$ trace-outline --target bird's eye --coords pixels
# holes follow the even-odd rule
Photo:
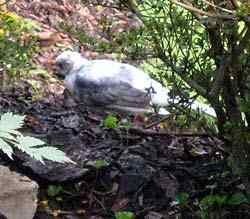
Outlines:
[[[59,63],[57,64],[60,69],[61,69],[65,66],[64,65],[63,63]]]

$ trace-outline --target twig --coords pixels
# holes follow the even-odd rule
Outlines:
[[[93,196],[94,200],[99,204],[104,211],[105,212],[107,212],[107,210],[103,203],[94,195]]]
[[[218,9],[225,12],[235,15],[236,13],[234,11],[227,9],[223,8],[212,3],[207,1],[208,0],[202,0],[204,3],[208,5]]]
[[[219,69],[218,70],[217,74],[214,81],[213,86],[210,92],[209,93],[210,98],[214,98],[214,97],[218,96],[223,84],[226,70],[228,66],[228,64],[230,60],[229,58],[222,57]]]
[[[164,121],[168,119],[171,115],[166,115],[168,116],[165,116],[162,118],[156,121],[151,123],[151,124],[145,126],[144,128],[147,129],[151,128],[158,125],[159,124]]]
[[[234,8],[238,8],[239,5],[238,4],[237,0],[231,0],[231,2],[234,7]]]
[[[160,132],[149,130],[144,129],[140,128],[135,128],[133,127],[128,129],[128,132],[141,135],[152,136],[172,136],[189,137],[217,137],[215,136],[211,136],[211,134],[205,133],[184,133],[168,132]]]
[[[177,5],[181,6],[181,7],[186,9],[192,12],[197,13],[201,15],[210,17],[223,19],[228,20],[229,20],[235,19],[235,17],[231,15],[227,15],[215,14],[207,12],[192,6],[188,5],[185,4],[176,0],[171,0],[171,2],[175,3]]]

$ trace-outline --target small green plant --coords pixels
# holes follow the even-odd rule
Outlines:
[[[244,203],[249,203],[249,202],[246,196],[242,193],[238,192],[231,195],[229,194],[219,194],[207,195],[202,198],[198,200],[196,199],[194,200],[190,199],[190,195],[187,193],[181,193],[176,196],[176,200],[175,204],[176,204],[183,209],[190,211],[199,218],[205,219],[216,218],[221,218],[221,216],[225,213],[227,208],[233,206],[238,206]]]
[[[107,166],[108,166],[108,162],[104,160],[96,160],[94,165],[97,170],[99,170]]]
[[[110,115],[106,117],[103,122],[104,127],[112,129],[118,128],[119,124],[119,121],[117,117]]]
[[[231,196],[227,201],[228,206],[229,205],[233,205],[231,206],[235,205],[239,205],[245,203],[249,203],[249,201],[247,197],[242,193],[238,192],[240,193],[236,193]]]
[[[53,185],[49,185],[47,191],[48,196],[52,197],[56,197],[57,196],[62,192],[63,192],[63,187],[59,185],[60,186]]]
[[[33,137],[27,136],[23,136],[21,132],[17,131],[23,126],[24,122],[25,116],[15,115],[11,112],[3,114],[0,118],[0,149],[12,159],[13,152],[13,148],[17,148],[31,156],[33,158],[39,161],[44,164],[44,159],[45,159],[62,163],[75,163],[71,159],[66,156],[64,152],[59,150],[55,147],[47,146],[45,142],[39,139]]]
[[[32,57],[34,53],[38,48],[37,44],[37,40],[33,33],[36,30],[40,28],[33,20],[25,19],[12,12],[0,12],[0,61],[0,69],[2,69],[4,73],[3,84],[3,88],[10,86],[9,81],[11,79],[19,79],[23,76],[27,75],[30,68],[30,64]]]
[[[134,219],[135,218],[135,214],[132,212],[126,211],[122,211],[120,212],[116,212],[115,214],[115,218],[118,219]]]
[[[176,197],[176,203],[182,206],[183,206],[188,204],[189,198],[190,197],[188,193],[179,193]]]

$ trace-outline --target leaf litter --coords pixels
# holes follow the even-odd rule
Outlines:
[[[128,28],[139,25],[137,21],[130,18],[127,14],[115,9],[84,5],[75,0],[39,1],[18,0],[9,8],[18,14],[35,20],[40,23],[42,30],[37,34],[42,50],[34,58],[35,63],[48,71],[50,75],[50,82],[46,84],[45,95],[42,99],[31,101],[33,93],[27,82],[10,93],[2,93],[0,99],[0,109],[1,113],[8,111],[27,115],[24,132],[47,141],[51,145],[57,145],[78,165],[68,164],[60,164],[47,161],[45,167],[21,152],[16,153],[15,162],[6,162],[10,165],[14,165],[17,170],[37,180],[41,188],[38,208],[35,219],[54,218],[100,218],[114,218],[116,212],[134,212],[137,218],[174,218],[178,208],[174,208],[172,204],[179,194],[187,192],[193,200],[211,192],[209,185],[217,183],[216,190],[222,192],[230,189],[235,190],[242,182],[236,181],[225,161],[227,154],[222,150],[223,143],[218,139],[212,136],[204,136],[175,134],[164,131],[160,133],[152,127],[148,131],[140,128],[121,128],[117,127],[111,128],[102,126],[103,120],[111,112],[97,112],[65,104],[63,93],[64,88],[53,75],[53,66],[50,62],[62,48],[73,47],[74,44],[79,44],[79,49],[89,58],[112,58],[112,54],[99,54],[88,45],[81,44],[67,33],[63,32],[58,27],[59,23],[66,20],[70,20],[86,30],[91,35],[109,43],[109,36],[104,36],[99,22],[103,17],[108,15],[112,22],[119,24],[111,31],[124,31]],[[52,198],[47,192],[51,185],[61,188]],[[95,163],[106,165],[99,165],[97,169]]]

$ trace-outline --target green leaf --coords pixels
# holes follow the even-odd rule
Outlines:
[[[22,147],[28,148],[36,146],[40,146],[45,144],[46,143],[41,140],[33,137],[27,136],[22,136],[17,138],[19,143],[21,146]]]
[[[201,206],[205,207],[209,207],[215,205],[221,206],[227,204],[227,200],[228,196],[226,195],[210,195],[206,196],[202,199],[200,203],[201,203]]]
[[[60,150],[55,147],[48,146],[44,146],[46,147],[36,148],[36,153],[34,155],[39,157],[40,156],[41,156],[46,159],[57,162],[64,163],[68,163],[77,164],[69,158],[68,158],[64,152]]]
[[[16,137],[11,134],[7,132],[1,132],[0,130],[0,138],[8,139],[14,141],[16,141]]]
[[[206,196],[202,199],[200,203],[202,206],[207,206],[205,207],[212,206],[216,203],[217,199],[215,195],[208,195]]]
[[[17,137],[19,143],[14,146],[16,146],[21,150],[26,153],[28,154],[35,159],[43,163],[44,163],[43,159],[47,159],[53,161],[63,163],[71,163],[76,164],[69,158],[68,158],[64,152],[60,150],[55,147],[48,146],[38,147],[46,144],[41,140],[33,137],[27,136]]]
[[[246,196],[242,193],[235,193],[235,195],[234,193],[230,199],[229,199],[227,203],[230,205],[239,205],[244,203],[248,203],[249,202]]]
[[[222,205],[226,204],[227,200],[227,197],[229,196],[225,195],[217,195],[216,198],[216,202],[219,206],[223,206]]]
[[[187,193],[179,193],[176,197],[176,202],[180,205],[182,205],[187,204],[187,203],[189,199],[189,194]]]
[[[14,113],[9,112],[2,115],[0,121],[0,131],[5,132],[10,132],[10,133],[16,129],[18,129],[22,127],[24,123],[25,116],[15,115],[12,114]]]
[[[118,219],[134,219],[135,218],[135,214],[132,212],[127,211],[124,211],[120,212],[116,212],[115,214],[115,218]]]
[[[12,147],[6,142],[0,138],[0,150],[1,150],[6,154],[7,154],[10,159],[14,159],[12,157],[13,151]]]
[[[49,184],[47,191],[48,196],[53,197],[57,196],[58,195],[63,191],[63,187],[59,185],[60,186],[50,185]]]
[[[118,124],[119,120],[115,117],[111,115],[110,115],[106,117],[103,123],[106,128],[114,129],[118,127]]]
[[[100,169],[104,167],[108,166],[108,162],[104,160],[96,160],[94,166],[95,164],[95,168],[98,169]]]

